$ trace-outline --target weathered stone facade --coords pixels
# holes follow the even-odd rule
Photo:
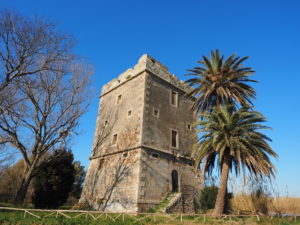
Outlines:
[[[135,67],[124,72],[118,78],[111,81],[102,88],[101,98],[98,115],[90,166],[88,170],[80,202],[87,203],[98,210],[125,212],[133,212],[146,211],[161,202],[169,192],[176,191],[193,190],[184,194],[192,197],[193,193],[197,195],[201,185],[199,175],[194,169],[194,162],[190,157],[192,147],[196,140],[196,136],[192,126],[196,118],[191,110],[192,103],[183,96],[189,89],[184,82],[178,80],[176,76],[169,73],[167,68],[148,55],[143,55]]]

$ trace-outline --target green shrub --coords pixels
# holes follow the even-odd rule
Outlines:
[[[40,166],[40,168],[33,182],[34,190],[32,201],[36,208],[56,208],[64,204],[67,200],[69,194],[72,189],[72,186],[75,180],[75,171],[73,163],[73,155],[70,151],[62,150],[56,150],[53,155],[53,159],[49,162],[43,162]]]
[[[212,209],[214,208],[217,195],[218,191],[218,187],[214,185],[210,186],[205,186],[201,192],[200,203],[200,208],[204,210]]]

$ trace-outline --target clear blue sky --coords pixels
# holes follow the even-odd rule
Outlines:
[[[274,162],[278,169],[277,178],[277,187],[281,194],[286,194],[286,184],[290,196],[300,196],[300,149],[299,145],[300,135],[300,93],[300,55],[300,1],[256,0],[249,1],[213,0],[208,1],[194,0],[179,1],[173,0],[153,0],[149,1],[139,0],[134,1],[128,0],[87,0],[81,1],[53,0],[49,1],[35,0],[1,0],[0,8],[13,8],[25,15],[37,15],[46,17],[59,24],[59,29],[72,34],[77,38],[78,42],[75,49],[76,53],[87,57],[95,67],[95,86],[98,94],[103,85],[128,68],[133,66],[141,55],[145,53],[149,54],[167,66],[171,72],[184,79],[185,70],[194,67],[202,55],[208,55],[210,50],[218,48],[227,56],[232,53],[236,53],[241,56],[251,56],[245,65],[253,67],[256,71],[254,78],[260,82],[255,85],[257,92],[255,108],[263,113],[269,120],[268,125],[274,129],[266,133],[274,140],[271,145],[278,153],[280,158]],[[82,134],[75,138],[73,148],[76,159],[81,161],[83,165],[88,166],[97,112],[98,100],[95,96],[88,113],[81,120]]]

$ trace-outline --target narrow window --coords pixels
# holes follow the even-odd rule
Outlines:
[[[117,134],[115,134],[113,135],[112,144],[116,144],[117,142]]]
[[[171,146],[175,148],[178,148],[178,132],[174,130],[171,130]]]
[[[120,104],[122,99],[122,95],[118,95],[117,100],[117,104]]]
[[[128,116],[129,118],[132,114],[132,111],[130,109],[128,112]]]
[[[154,158],[158,158],[159,156],[159,154],[157,153],[152,153],[152,157]]]
[[[125,158],[127,158],[128,157],[128,153],[124,153],[123,156]]]
[[[171,105],[176,106],[178,106],[178,93],[172,90],[171,93]]]
[[[153,110],[153,114],[155,117],[159,117],[159,110],[154,108]]]
[[[104,124],[106,125],[104,126],[108,125],[108,121],[106,120]]]
[[[187,128],[188,130],[192,130],[192,128],[191,124],[187,124]]]

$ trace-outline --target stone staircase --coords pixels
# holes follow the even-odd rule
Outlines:
[[[178,203],[178,202],[181,198],[182,197],[182,193],[178,192],[170,192],[164,199],[160,204],[155,207],[153,212],[156,212],[165,213],[171,208]]]
[[[180,202],[182,197],[182,193],[180,192],[176,193],[171,197],[173,198],[170,198],[168,203],[164,209],[163,208],[163,213],[166,213],[170,211],[174,206]]]
[[[200,207],[200,195],[198,191],[192,186],[188,185],[184,185],[182,188],[182,192],[171,192],[163,199],[161,203],[156,206],[152,211],[152,212],[163,213],[195,213],[199,212]]]

